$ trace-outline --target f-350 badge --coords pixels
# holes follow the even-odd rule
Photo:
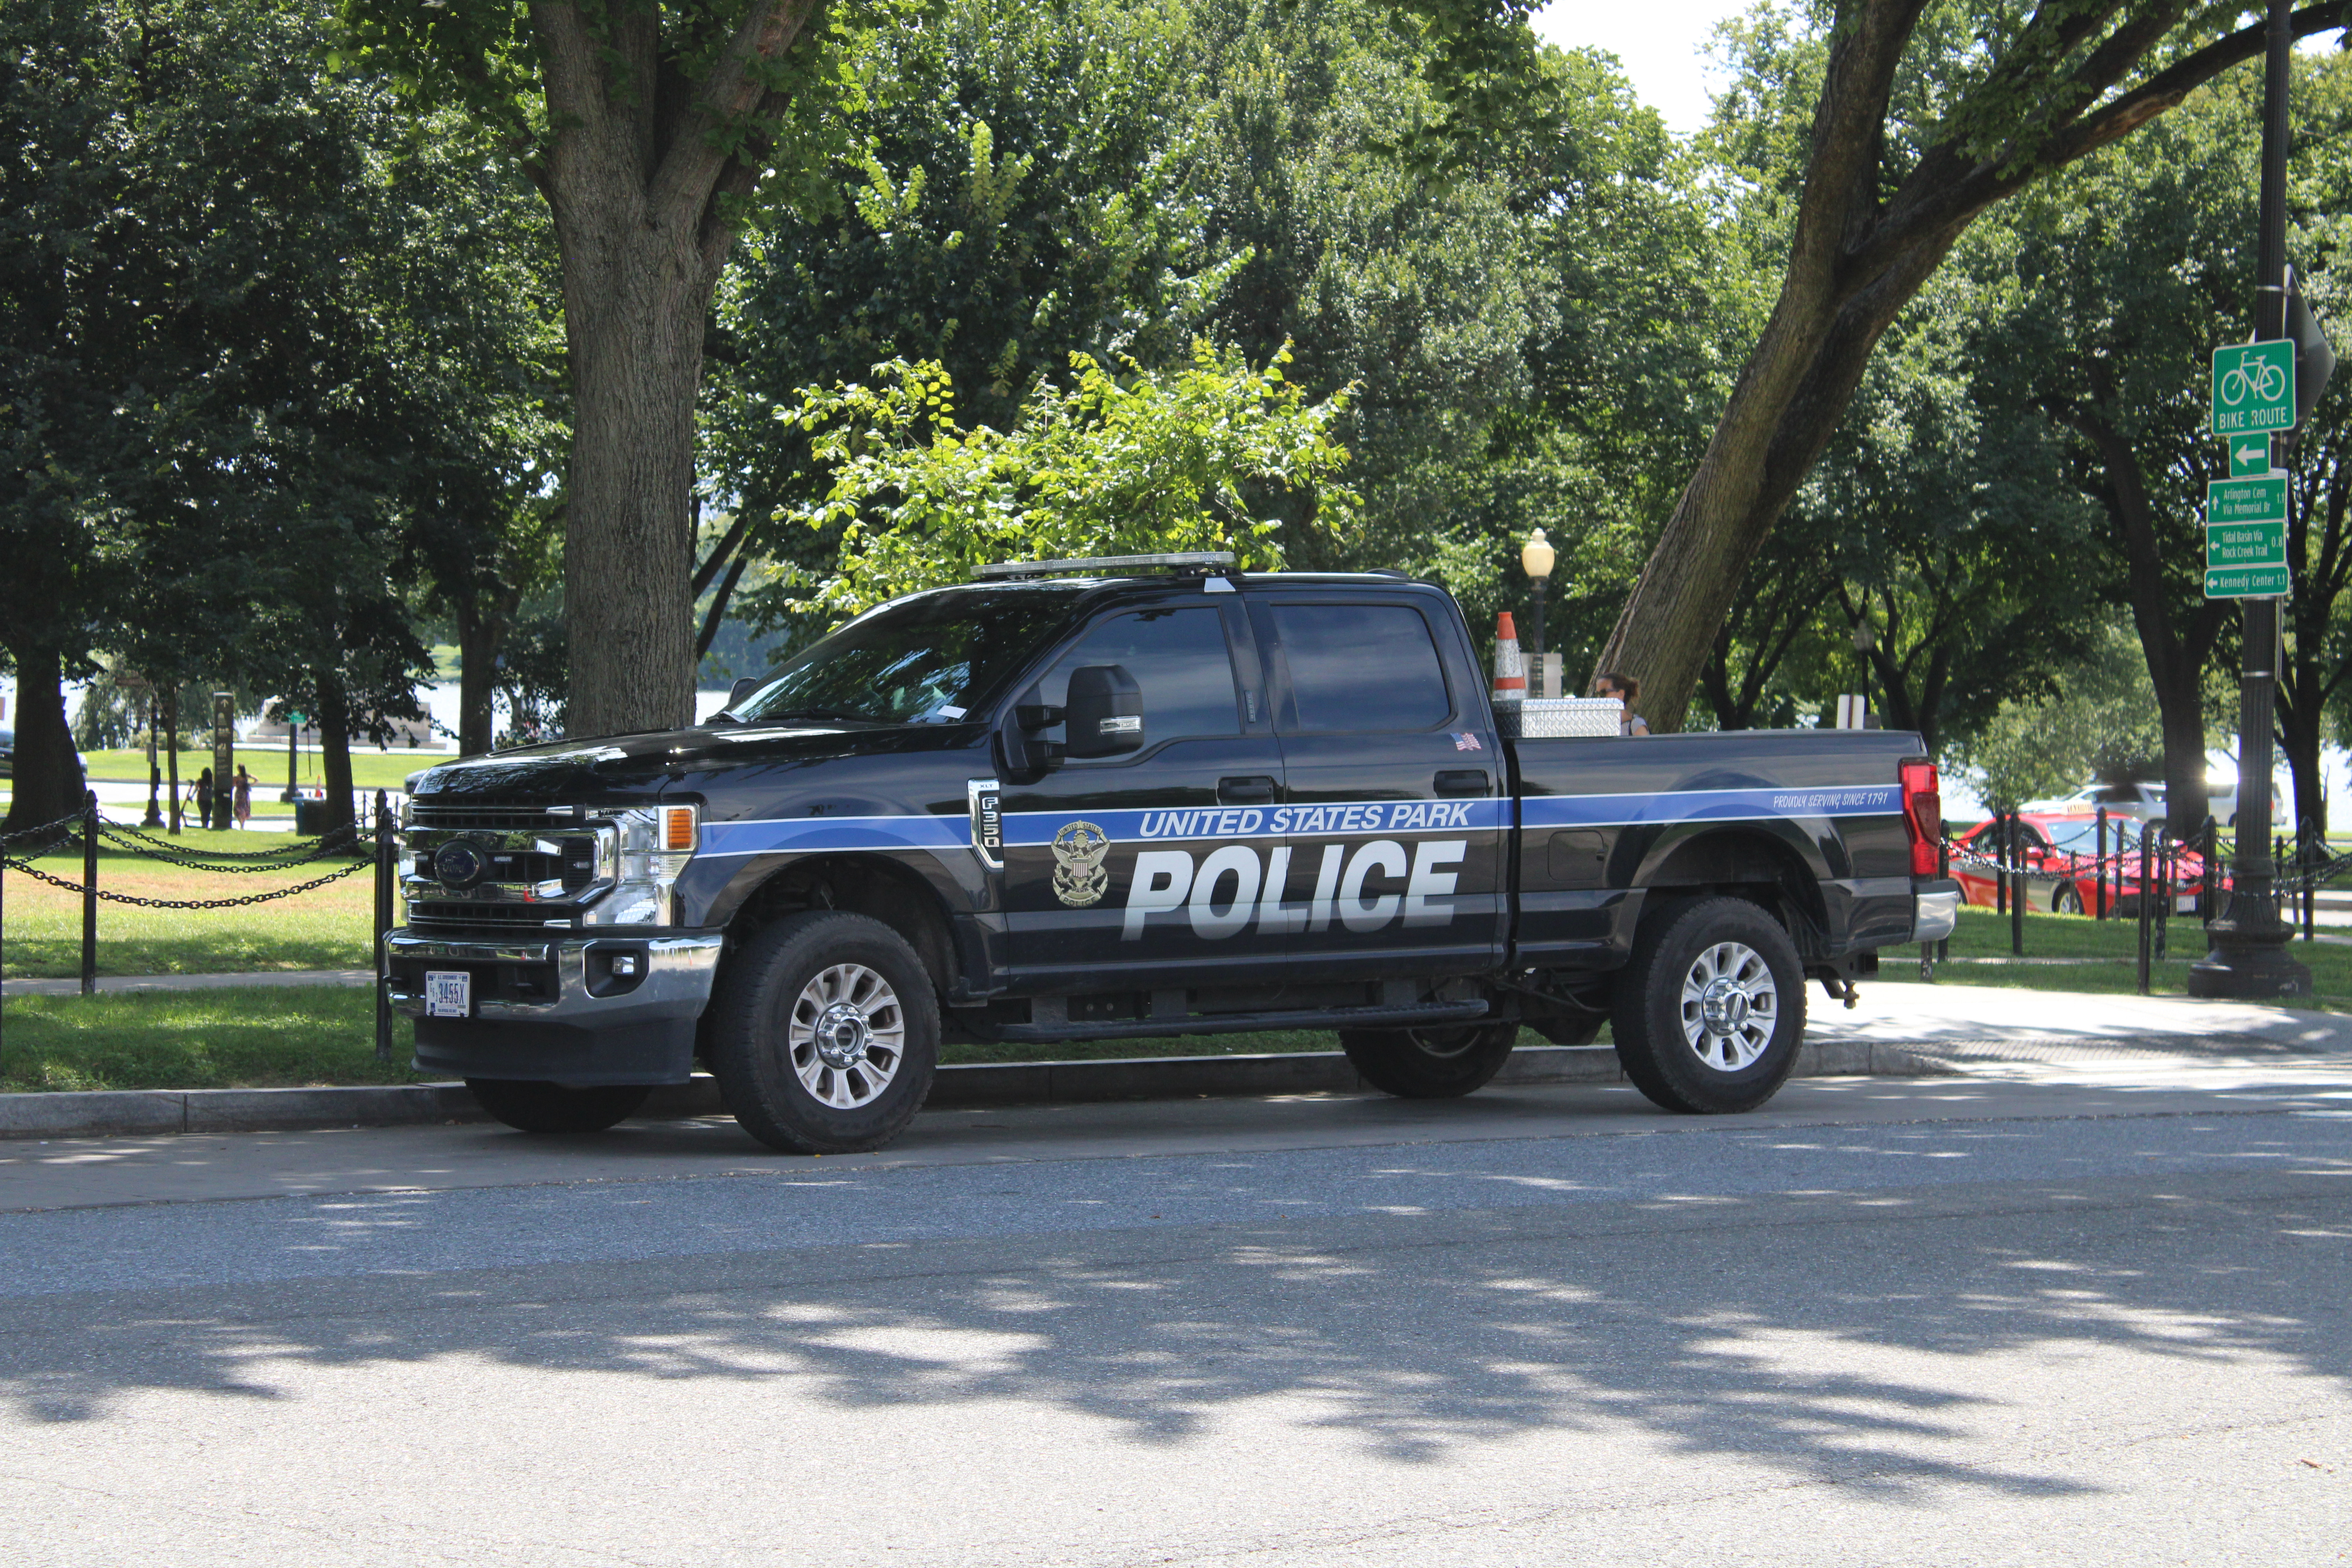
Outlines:
[[[1102,899],[1109,886],[1109,875],[1103,864],[1112,845],[1102,828],[1089,822],[1074,820],[1057,831],[1051,847],[1058,866],[1052,879],[1053,889],[1063,903],[1073,908],[1090,906]]]

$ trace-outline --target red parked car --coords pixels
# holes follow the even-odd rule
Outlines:
[[[2095,814],[2024,814],[2020,815],[2028,905],[2063,913],[2084,913],[2095,909],[2098,863]],[[2105,879],[2109,913],[2137,918],[2140,896],[2139,835],[2142,825],[2135,820],[2110,816],[2107,823]],[[1998,907],[1994,866],[1998,838],[1995,823],[1988,819],[1955,839],[1952,874],[1960,884],[1964,904],[1981,908]],[[2177,850],[2171,889],[2174,912],[2193,913],[2205,870],[2201,855],[2186,848]]]

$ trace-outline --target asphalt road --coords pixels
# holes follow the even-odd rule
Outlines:
[[[0,1150],[0,1558],[13,1564],[1458,1563],[2339,1563],[2352,1552],[2352,1069],[2336,1065],[1795,1085],[1764,1117],[1698,1122],[1654,1116],[1621,1089],[1568,1086],[1432,1108],[1353,1099],[952,1113],[884,1158],[795,1163],[764,1155],[718,1122],[548,1143],[478,1127],[79,1144]]]

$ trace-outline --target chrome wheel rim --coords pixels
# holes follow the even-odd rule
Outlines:
[[[1687,1046],[1704,1066],[1719,1072],[1738,1072],[1754,1064],[1769,1046],[1780,1018],[1778,986],[1763,956],[1742,942],[1727,942],[1711,944],[1699,952],[1687,973],[1681,992],[1682,1025]]]
[[[857,963],[843,963],[822,969],[810,980],[793,1005],[787,1029],[789,1055],[796,1077],[812,1096],[829,1109],[852,1110],[869,1104],[887,1089],[903,1060],[906,1024],[903,1007],[889,983],[877,972]]]

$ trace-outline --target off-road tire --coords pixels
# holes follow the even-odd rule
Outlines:
[[[1519,1025],[1513,1022],[1398,1029],[1341,1029],[1338,1035],[1343,1049],[1360,1075],[1374,1087],[1394,1096],[1413,1099],[1455,1098],[1472,1093],[1494,1079],[1514,1047]]]
[[[939,1007],[931,979],[915,951],[894,930],[866,916],[822,910],[793,915],[760,930],[728,958],[713,999],[707,1058],[729,1109],[755,1139],[781,1152],[807,1154],[858,1152],[883,1148],[903,1131],[928,1095],[936,1068],[940,1032]],[[853,1106],[826,1103],[795,1064],[791,1032],[795,1011],[825,974],[863,971],[886,983],[896,1010],[877,1015],[897,1031],[896,1058],[877,1093]],[[855,1065],[838,1073],[839,1092],[853,1099],[870,1084]]]
[[[553,1082],[468,1078],[465,1082],[478,1102],[494,1120],[522,1131],[543,1134],[592,1132],[605,1131],[636,1111],[650,1093],[650,1085],[570,1086]]]
[[[1618,979],[1612,1010],[1612,1035],[1620,1061],[1630,1080],[1656,1106],[1683,1114],[1744,1113],[1762,1106],[1776,1093],[1794,1066],[1805,1023],[1804,973],[1793,943],[1780,923],[1755,903],[1731,897],[1713,897],[1666,904],[1646,915],[1637,933],[1631,962]],[[1772,995],[1769,1028],[1753,1059],[1729,1069],[1711,1064],[1691,1042],[1685,1010],[1685,983],[1695,980],[1703,956],[1734,947],[1761,961]]]

